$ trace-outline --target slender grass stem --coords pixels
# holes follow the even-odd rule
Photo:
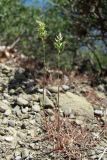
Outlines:
[[[44,75],[43,82],[44,80],[43,85],[43,108],[45,104],[45,81],[46,67],[46,57],[45,44],[44,39],[42,39],[43,50],[44,58],[43,56],[44,69]]]
[[[59,75],[60,63],[60,55],[62,51],[64,46],[62,34],[60,32],[57,37],[56,35],[54,46],[55,45],[56,50],[57,48],[57,57],[58,71],[58,90],[57,101],[58,113],[57,111],[58,115],[58,133],[60,130],[60,119],[59,106],[59,102],[60,94],[59,96],[60,92],[60,79]]]
[[[58,73],[58,103],[57,101],[58,111],[59,109],[59,96],[60,86],[59,82],[60,84],[59,80],[60,82],[59,73],[59,72]],[[58,71],[59,71],[60,66],[59,67],[60,63],[60,51],[58,51]]]
[[[60,88],[60,84],[59,71],[60,65],[59,67],[60,63],[60,51],[58,51],[58,100],[57,104],[58,110],[58,132],[60,129],[60,123],[59,110],[59,94]]]

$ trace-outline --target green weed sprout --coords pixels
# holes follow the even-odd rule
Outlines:
[[[45,77],[46,67],[46,53],[45,49],[46,47],[45,41],[47,37],[47,35],[46,26],[44,22],[37,20],[38,28],[38,35],[42,42],[43,51],[44,57],[43,55],[44,67],[44,80],[45,82]],[[45,99],[45,83],[44,81],[43,83],[43,105],[44,107]]]
[[[64,48],[65,44],[64,39],[63,41],[63,37],[61,33],[61,32],[56,36],[55,40],[54,45],[57,51],[57,57],[58,69],[59,71],[60,65],[60,55],[62,52]],[[59,89],[60,85],[58,85],[58,104],[57,104],[59,108]],[[59,73],[58,75],[58,81],[59,79]]]
[[[38,33],[39,37],[42,41],[42,44],[44,56],[44,67],[46,67],[46,56],[45,53],[46,55],[45,51],[46,53],[45,49],[46,45],[45,46],[45,41],[47,37],[47,35],[46,26],[44,22],[38,20],[36,21],[38,25]]]

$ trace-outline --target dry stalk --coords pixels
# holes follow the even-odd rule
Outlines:
[[[72,158],[81,159],[81,155],[82,157],[84,153],[85,155],[85,151],[90,148],[94,146],[96,146],[95,145],[92,134],[88,131],[85,128],[84,130],[79,126],[76,125],[71,122],[70,121],[67,117],[65,118],[61,117],[57,111],[55,111],[54,114],[54,121],[50,121],[49,117],[47,117],[47,121],[45,125],[44,126],[46,132],[47,138],[53,145],[53,150],[50,151],[50,153],[52,152],[59,153],[66,156],[70,158],[70,157]],[[59,119],[57,118],[58,116],[59,118]]]

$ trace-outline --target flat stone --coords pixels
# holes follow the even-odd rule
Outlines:
[[[94,114],[101,116],[103,116],[103,114],[104,114],[102,110],[96,110],[95,109]]]
[[[32,107],[32,111],[36,112],[40,112],[40,105],[37,103],[35,103]]]
[[[32,100],[38,102],[39,100],[39,95],[35,94],[34,93],[31,97]]]
[[[9,107],[6,103],[5,103],[1,101],[0,102],[0,112],[3,113],[10,108]]]
[[[62,85],[62,89],[65,91],[69,90],[71,88],[67,85]]]
[[[4,139],[6,140],[4,141],[11,142],[15,139],[14,138],[13,136],[6,136]]]
[[[39,93],[43,93],[43,89],[39,88],[38,91]]]
[[[28,105],[28,101],[21,97],[18,97],[17,100],[17,104],[20,105]]]
[[[15,121],[13,120],[9,120],[8,122],[8,126],[14,127],[15,125]]]
[[[77,116],[83,116],[84,118],[89,120],[94,119],[94,111],[92,106],[84,97],[76,95],[76,94],[70,92],[66,92],[66,94],[60,93],[59,98],[59,105],[62,110],[66,116],[67,115],[73,114]]]
[[[48,90],[53,93],[58,93],[58,86],[48,86]],[[60,86],[59,89],[60,92],[63,90]]]
[[[21,156],[17,156],[16,155],[15,160],[22,160]]]

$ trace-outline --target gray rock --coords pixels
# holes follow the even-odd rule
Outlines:
[[[4,137],[4,140],[8,142],[12,142],[14,139],[14,137],[12,136],[8,136]]]
[[[20,151],[16,150],[14,154],[14,157],[21,156],[21,155]]]
[[[104,114],[102,110],[94,110],[94,114],[101,116],[103,116],[103,114]]]
[[[34,93],[31,97],[32,100],[38,102],[39,100],[39,95],[35,94]]]
[[[16,106],[13,110],[14,113],[19,117],[20,117],[21,113],[20,107],[18,106]]]
[[[27,135],[31,135],[29,136],[33,137],[35,136],[35,131],[36,130],[32,129],[27,131]],[[33,122],[33,124],[34,124],[34,123]]]
[[[14,89],[10,89],[9,93],[12,94],[14,94],[16,91]]]
[[[53,93],[58,93],[58,86],[48,86],[48,90]],[[60,86],[59,89],[60,92],[63,90]]]
[[[23,139],[26,138],[26,133],[24,133],[20,131],[17,133],[17,136]]]
[[[54,115],[54,113],[52,109],[47,109],[46,111],[47,115],[51,115],[50,116]]]
[[[22,113],[26,114],[28,112],[29,108],[27,107],[23,108],[23,106],[21,109]]]
[[[98,89],[98,91],[105,92],[105,88],[103,84],[101,84],[97,87]]]
[[[17,100],[17,104],[20,105],[24,105],[24,106],[28,105],[28,101],[25,99],[21,97],[18,97]]]
[[[77,125],[81,125],[81,126],[84,124],[84,120],[83,120],[76,118],[76,120],[75,121]]]
[[[65,91],[69,90],[71,88],[67,85],[62,85],[62,89]]]
[[[29,146],[31,149],[35,149],[35,144],[34,143],[30,143]]]
[[[27,158],[29,155],[29,150],[28,149],[24,149],[21,154],[23,159]]]
[[[6,118],[5,118],[2,120],[2,124],[5,125],[9,124],[8,123],[8,119]]]
[[[8,130],[8,134],[15,137],[17,134],[17,130],[14,128],[10,126],[6,129]]]
[[[59,105],[66,116],[67,115],[73,114],[77,116],[82,116],[86,119],[90,120],[94,119],[94,111],[92,106],[84,97],[80,96],[77,95],[70,92],[66,92],[66,94],[60,94],[59,97]]]
[[[32,111],[36,112],[40,112],[40,105],[38,103],[34,103],[34,105],[32,107]]]
[[[10,114],[12,113],[10,108],[6,110],[4,114],[6,116],[12,115]]]
[[[21,156],[17,156],[16,155],[15,160],[22,160]]]
[[[43,93],[43,89],[38,88],[38,92],[41,93]]]
[[[41,106],[45,107],[49,107],[53,108],[54,106],[53,102],[47,97],[49,96],[44,95],[44,101],[43,98],[43,94],[40,98],[40,100]]]
[[[33,125],[35,124],[35,119],[33,119],[28,122]]]
[[[1,101],[0,102],[0,112],[3,113],[10,108],[9,107],[6,103],[5,103]]]
[[[9,99],[11,99],[10,95],[6,94],[8,93],[3,93],[4,98]]]
[[[13,120],[9,120],[8,122],[8,126],[14,127],[15,125],[15,121]]]
[[[6,155],[6,160],[11,160],[12,159],[12,155]]]

